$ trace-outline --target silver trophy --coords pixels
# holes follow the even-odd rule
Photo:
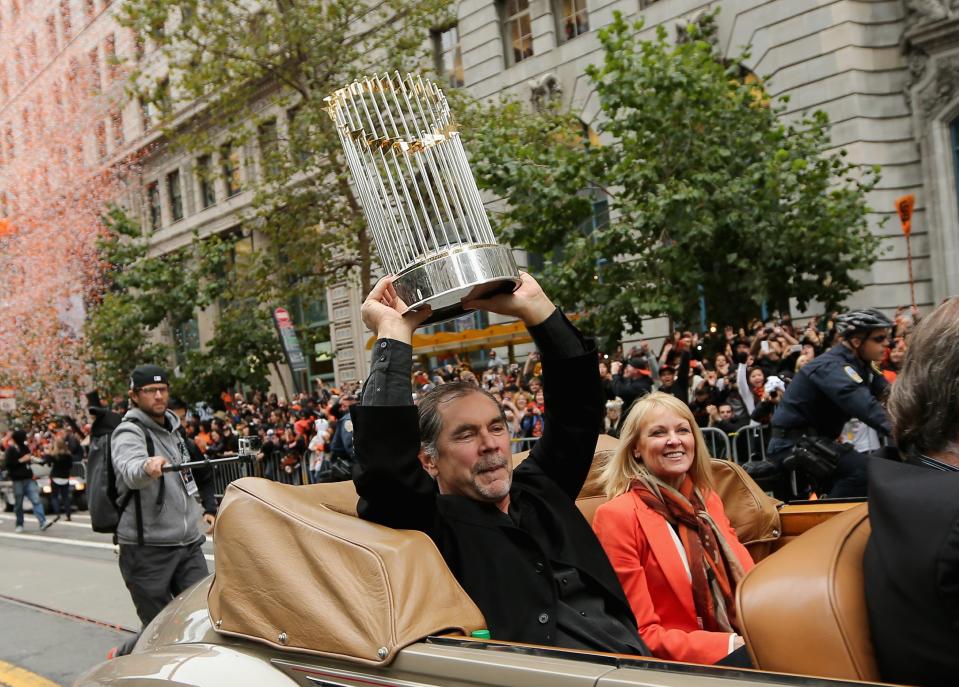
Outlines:
[[[403,78],[398,73],[359,80],[335,92],[325,100],[343,146],[359,200],[371,230],[383,268],[395,276],[394,289],[412,311],[428,304],[433,311],[426,323],[440,322],[464,314],[463,300],[516,289],[520,281],[510,247],[497,244],[444,93],[431,81],[409,74]]]

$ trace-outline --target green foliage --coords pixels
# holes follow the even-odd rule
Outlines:
[[[249,299],[249,283],[241,272],[226,277],[232,259],[234,237],[196,238],[188,249],[150,257],[148,239],[142,235],[139,225],[116,206],[104,217],[105,231],[97,246],[107,267],[103,295],[90,310],[85,329],[96,386],[112,394],[124,393],[131,368],[141,363],[170,364],[174,350],[159,337],[160,327],[174,327],[193,318],[197,311],[219,303],[221,315],[212,339],[202,351],[186,351],[180,377],[172,380],[173,391],[189,401],[209,400],[224,388],[240,383],[249,387],[265,388],[270,365],[281,358],[278,338],[272,329],[269,310]]]
[[[274,249],[258,251],[249,273],[259,302],[288,303],[295,297],[314,297],[334,281],[356,272],[362,289],[369,290],[371,269],[370,240],[364,219],[350,189],[346,162],[323,100],[335,90],[374,72],[413,70],[427,63],[426,29],[446,23],[449,0],[268,0],[250,3],[221,0],[127,0],[120,20],[158,47],[170,69],[161,76],[138,70],[130,78],[141,98],[161,108],[169,140],[194,152],[215,152],[227,140],[237,149],[260,148],[260,165],[245,160],[246,185],[253,190],[252,224]],[[197,101],[203,107],[190,121],[183,121],[167,108]],[[155,87],[166,80],[172,100]]]
[[[868,228],[865,195],[878,181],[878,171],[847,163],[844,151],[830,154],[829,123],[826,114],[782,118],[785,99],[775,103],[759,82],[746,83],[740,65],[749,55],[743,54],[728,63],[716,56],[707,32],[690,23],[684,40],[671,46],[661,26],[652,40],[640,40],[641,22],[630,26],[620,15],[598,34],[605,53],[602,63],[587,69],[602,111],[600,130],[607,145],[585,145],[584,127],[577,114],[551,108],[534,114],[514,99],[492,104],[472,103],[463,118],[478,184],[509,202],[495,219],[501,236],[512,244],[550,257],[541,275],[550,294],[566,308],[583,312],[583,326],[612,344],[620,339],[625,326],[641,332],[643,318],[665,315],[681,322],[698,321],[701,294],[711,320],[742,325],[765,304],[786,311],[793,297],[803,309],[813,298],[831,306],[861,287],[852,272],[869,267],[880,251]],[[591,196],[608,199],[611,219],[603,226],[593,227]]]

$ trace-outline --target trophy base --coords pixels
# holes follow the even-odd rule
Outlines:
[[[423,324],[434,324],[456,318],[471,311],[462,306],[463,300],[512,292],[520,285],[520,277],[510,248],[499,245],[472,245],[457,249],[452,249],[428,258],[426,262],[420,263],[397,275],[393,283],[398,296],[409,305],[407,312],[416,310],[429,305],[433,312]]]

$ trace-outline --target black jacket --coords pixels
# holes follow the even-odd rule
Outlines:
[[[652,392],[653,388],[653,382],[651,377],[645,375],[631,378],[626,378],[621,374],[617,374],[612,377],[611,388],[614,395],[622,399],[623,403],[622,412],[622,416],[625,417],[634,402],[638,399]]]
[[[546,645],[555,645],[558,596],[553,577],[554,568],[573,567],[602,598],[606,613],[635,633],[635,620],[620,584],[591,527],[574,504],[589,471],[604,407],[594,349],[584,355],[562,360],[560,370],[544,356],[544,381],[546,429],[526,460],[514,470],[508,517],[494,506],[456,495],[439,495],[434,482],[422,468],[417,456],[420,446],[417,409],[412,406],[356,406],[352,410],[356,456],[359,466],[353,477],[359,496],[358,511],[362,518],[393,527],[424,531],[433,539],[456,578],[484,614],[493,638]],[[562,375],[553,382],[551,375]]]
[[[6,449],[4,456],[7,473],[10,480],[32,480],[34,476],[29,464],[19,462],[20,457],[29,454],[29,449],[24,446],[22,447],[13,442]]]
[[[796,375],[786,391],[773,416],[772,426],[784,429],[811,429],[823,437],[837,438],[845,423],[854,416],[883,435],[891,434],[891,426],[887,413],[878,400],[886,395],[889,386],[883,375],[859,359],[855,353],[840,343],[832,349],[808,363]]]
[[[955,685],[959,674],[959,497],[959,472],[948,472],[876,458],[869,461],[869,516],[872,529],[863,560],[866,598],[873,644],[883,680],[897,683],[927,685]]]

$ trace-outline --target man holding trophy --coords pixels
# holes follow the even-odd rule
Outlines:
[[[545,431],[526,460],[513,471],[507,422],[497,401],[480,387],[465,383],[442,384],[421,399],[418,409],[411,401],[412,333],[429,312],[407,313],[389,278],[380,281],[363,304],[364,323],[376,334],[372,370],[364,388],[361,404],[353,409],[355,450],[359,468],[354,475],[361,517],[390,527],[422,530],[433,539],[454,575],[484,614],[494,639],[618,653],[648,655],[617,577],[575,500],[589,472],[604,408],[594,346],[580,335],[529,274],[521,273],[521,285],[515,292],[463,303],[467,306],[522,319],[542,354],[547,418]]]
[[[604,409],[595,348],[571,325],[530,275],[518,272],[509,247],[496,242],[445,97],[436,85],[419,77],[395,74],[358,80],[327,98],[328,110],[340,137],[356,191],[387,276],[375,286],[362,306],[363,321],[376,336],[371,373],[359,404],[352,409],[359,515],[389,527],[421,530],[433,539],[454,575],[484,614],[494,639],[620,653],[649,655],[617,577],[597,539],[574,503],[590,469]],[[441,385],[421,398],[418,409],[412,402],[412,335],[418,325],[450,319],[476,307],[522,320],[542,354],[547,414],[544,433],[526,460],[513,471],[508,424],[501,406],[481,387],[462,382]]]

